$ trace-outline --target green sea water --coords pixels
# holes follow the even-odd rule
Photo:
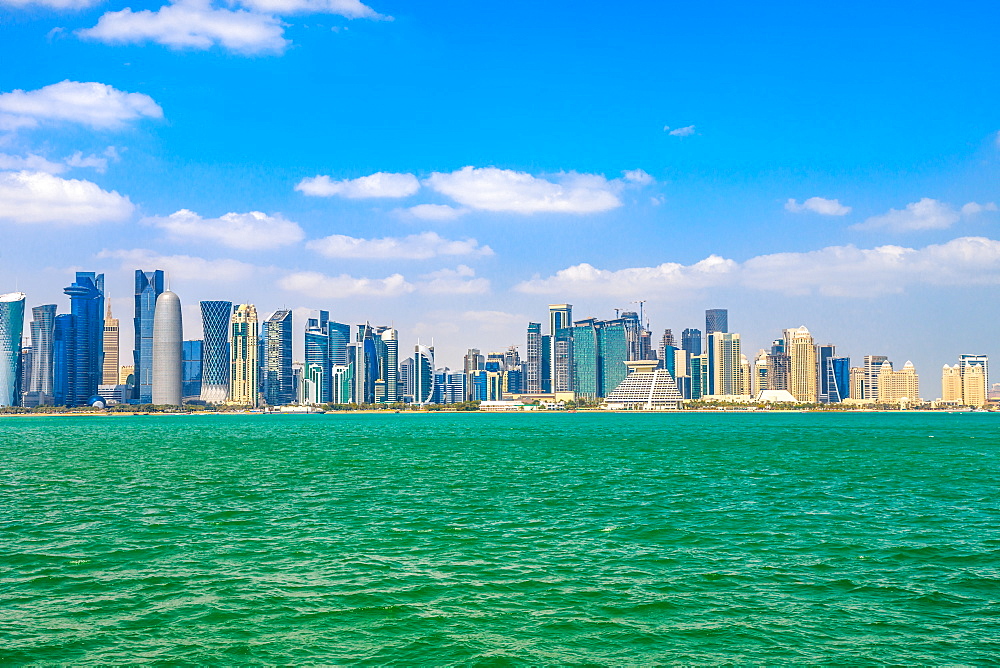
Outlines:
[[[0,418],[0,662],[7,664],[195,663],[680,664],[997,664],[1000,658],[1000,414],[588,414],[518,414]]]

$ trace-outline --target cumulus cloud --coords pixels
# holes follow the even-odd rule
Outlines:
[[[794,213],[801,213],[808,212],[830,216],[842,216],[851,212],[853,208],[841,204],[838,199],[828,199],[820,197],[812,197],[799,204],[796,199],[788,199],[785,205],[785,209]]]
[[[693,125],[671,129],[670,126],[664,126],[664,131],[673,136],[684,137],[693,135],[696,129],[694,124]]]
[[[741,263],[713,255],[693,265],[666,263],[658,266],[605,270],[582,264],[564,269],[547,278],[537,277],[516,286],[514,290],[532,294],[551,294],[569,297],[599,295],[625,297],[640,294],[669,296],[700,289],[740,285],[751,290],[772,291],[793,295],[817,294],[841,297],[875,296],[901,292],[912,285],[1000,285],[1000,241],[979,237],[961,237],[945,243],[917,249],[891,245],[862,250],[852,245],[827,247],[816,251],[772,254],[753,257]]]
[[[279,279],[278,284],[282,289],[319,299],[336,299],[362,296],[381,297],[399,296],[413,292],[416,288],[401,275],[397,273],[381,279],[357,278],[344,274],[337,276],[330,276],[317,272],[307,271],[291,273]]]
[[[247,280],[260,273],[260,269],[249,264],[230,259],[209,260],[204,258],[185,255],[163,255],[147,249],[131,249],[129,250],[103,250],[96,256],[101,259],[120,259],[122,270],[132,270],[138,267],[154,266],[165,270],[172,279],[180,280],[235,282]]]
[[[609,181],[602,175],[567,173],[558,175],[552,181],[525,173],[495,168],[477,168],[468,166],[451,173],[434,173],[423,182],[434,190],[469,208],[497,212],[510,212],[523,214],[542,213],[588,213],[603,212],[622,205],[616,193],[620,188],[620,182]]]
[[[258,250],[290,245],[300,241],[306,236],[299,225],[278,215],[272,216],[256,211],[245,213],[228,213],[216,218],[204,218],[192,211],[183,209],[165,217],[149,217],[143,221],[165,230],[173,238],[182,240],[215,242],[231,248],[246,250]]]
[[[53,223],[79,225],[121,221],[130,217],[135,209],[129,198],[114,191],[105,191],[93,182],[73,179],[64,179],[46,172],[22,170],[15,172],[0,172],[0,220],[24,224]]]
[[[976,215],[983,212],[995,212],[999,210],[996,204],[992,202],[982,204],[974,202],[969,202],[961,207],[961,214],[964,216],[969,216]]]
[[[180,0],[174,4],[168,4],[155,11],[145,10],[134,12],[129,8],[114,12],[105,13],[94,27],[77,31],[78,36],[110,44],[153,42],[177,49],[206,50],[216,45],[230,51],[242,54],[281,53],[289,43],[283,36],[283,25],[275,16],[242,10],[215,8],[206,0]]]
[[[310,196],[324,197],[339,196],[353,199],[374,198],[401,198],[415,194],[420,188],[419,180],[412,174],[380,172],[367,176],[336,181],[325,175],[304,179],[295,186],[295,190]]]
[[[454,269],[443,269],[420,276],[421,282],[416,285],[421,292],[431,294],[482,294],[490,291],[490,280],[483,278],[475,278],[475,270],[465,265],[460,265]]]
[[[494,255],[490,246],[480,246],[475,239],[449,240],[433,232],[424,232],[404,237],[389,237],[377,239],[367,239],[351,237],[346,235],[333,235],[308,242],[306,246],[326,257],[333,258],[374,259],[406,259],[421,260],[441,256],[476,255]]]
[[[263,13],[279,15],[324,13],[344,16],[348,18],[391,19],[380,14],[358,0],[239,0],[240,4],[250,9]]]
[[[62,173],[68,169],[67,165],[63,163],[52,162],[41,156],[34,154],[30,154],[23,156],[17,156],[8,154],[0,153],[0,170],[25,170],[49,173],[54,174]]]
[[[980,204],[975,202],[969,202],[958,210],[946,203],[930,198],[923,198],[917,202],[909,203],[904,210],[890,209],[887,213],[872,217],[852,228],[862,230],[886,229],[890,231],[898,232],[945,229],[956,223],[964,216],[970,216],[986,211],[995,211],[997,206],[993,203]]]
[[[434,204],[422,204],[404,209],[396,210],[399,214],[412,217],[421,220],[441,222],[454,220],[468,213],[468,209],[453,207],[448,205]]]
[[[61,121],[78,123],[96,128],[114,128],[142,118],[162,118],[163,111],[150,96],[144,94],[123,92],[105,84],[94,82],[78,82],[67,80],[32,91],[16,90],[0,95],[0,124],[6,124],[11,129],[22,127],[34,127],[43,121]]]
[[[0,5],[6,5],[21,8],[32,6],[44,7],[49,9],[62,10],[77,10],[87,8],[97,4],[102,0],[0,0]]]
[[[641,169],[637,169],[633,170],[624,170],[623,175],[625,180],[639,185],[649,185],[655,183],[655,179],[650,175]]]

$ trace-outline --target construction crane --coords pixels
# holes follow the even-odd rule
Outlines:
[[[630,303],[639,305],[639,317],[640,325],[646,327],[648,330],[648,323],[644,323],[643,312],[643,306],[647,300],[638,300],[630,302]]]

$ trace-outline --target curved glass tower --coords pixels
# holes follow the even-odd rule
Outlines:
[[[156,303],[152,344],[152,404],[181,406],[182,400],[181,363],[182,357],[182,321],[180,300],[176,294],[168,290],[161,293],[158,297]]]
[[[53,396],[53,341],[57,306],[54,304],[32,307],[32,320],[30,327],[33,352],[33,361],[31,379],[28,391],[42,393],[50,401]]]
[[[71,298],[71,313],[75,318],[75,334],[67,353],[72,359],[68,367],[69,373],[67,384],[66,405],[71,406],[85,405],[91,397],[95,396],[103,376],[104,293],[104,275],[91,272],[76,272],[76,281],[64,289],[64,293]]]
[[[229,331],[230,318],[233,310],[232,301],[201,301],[201,307],[203,330],[203,358],[201,400],[211,404],[218,404],[226,401],[229,390],[230,364]]]
[[[25,301],[25,294],[21,292],[0,295],[0,406],[14,406],[20,403],[20,390],[19,386],[21,347],[23,328]]]
[[[414,358],[414,404],[424,405],[430,402],[434,393],[434,351],[433,347],[417,344],[415,348]]]

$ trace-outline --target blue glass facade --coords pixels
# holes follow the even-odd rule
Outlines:
[[[24,320],[25,296],[22,292],[0,296],[0,406],[20,405],[21,347]]]
[[[75,365],[75,359],[71,352],[76,336],[76,317],[71,314],[60,314],[55,317],[54,322],[52,355],[53,363],[53,405],[58,406],[67,406],[70,394],[70,381],[74,373]]]
[[[190,340],[182,342],[181,378],[182,384],[182,397],[200,397],[202,388],[203,368],[203,357],[204,345],[202,340]]]
[[[817,399],[819,403],[829,403],[833,401],[830,399],[832,378],[828,371],[828,361],[835,356],[835,346],[830,344],[826,345],[816,346],[817,360]]]
[[[329,336],[325,327],[320,325],[320,318],[310,318],[305,333],[305,368],[316,367],[321,369],[319,400],[324,403],[331,401],[331,366],[329,354],[330,347]]]
[[[202,369],[202,386],[201,399],[211,403],[219,403],[224,402],[228,393],[230,375],[230,358],[229,325],[234,305],[229,301],[200,301],[203,330]]]
[[[292,312],[288,310],[278,310],[264,324],[265,356],[265,400],[269,405],[278,406],[289,404],[294,401],[292,367]]]
[[[573,390],[578,394],[593,398],[598,396],[600,385],[599,375],[600,369],[596,331],[592,324],[572,326],[572,366]]]
[[[103,377],[104,286],[104,275],[91,272],[77,272],[75,282],[63,290],[71,299],[71,314],[75,316],[75,334],[69,353],[73,357],[66,395],[66,405],[73,406],[86,405],[91,397],[95,396]]]
[[[728,333],[728,309],[709,309],[705,311],[706,319],[706,328],[705,333],[706,337],[716,332],[723,333]]]
[[[849,398],[850,382],[850,357],[831,357],[827,359],[827,367],[826,365],[828,380],[828,402],[835,403],[841,402],[845,399]]]
[[[702,355],[702,333],[700,329],[684,329],[681,337],[682,343],[681,347],[691,355]]]
[[[53,304],[32,307],[32,321],[30,327],[33,352],[33,360],[31,378],[28,391],[44,393],[50,399],[53,395],[53,364],[52,349],[57,306]]]
[[[630,357],[627,328],[626,324],[602,325],[597,331],[600,360],[600,397],[606,396],[611,392],[624,380],[628,373],[628,367],[624,364]]]
[[[135,369],[135,386],[134,395],[139,404],[152,403],[152,361],[153,329],[156,299],[164,290],[164,273],[161,269],[150,272],[135,270],[134,313],[134,344],[133,361]]]

